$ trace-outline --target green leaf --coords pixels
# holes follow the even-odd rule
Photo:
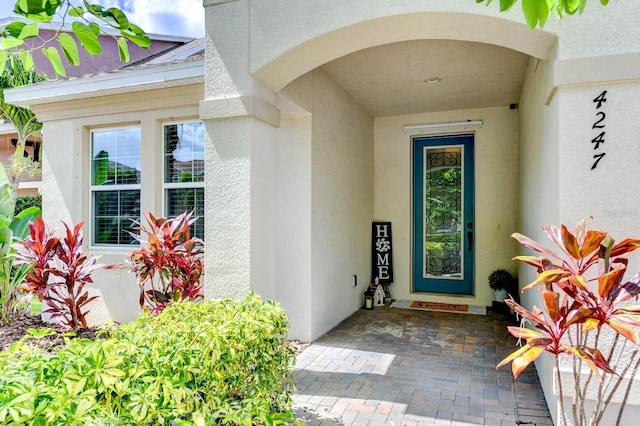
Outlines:
[[[0,49],[1,49],[5,50],[14,48],[20,46],[25,43],[23,42],[25,41],[18,39],[2,37],[2,41],[0,44]]]
[[[145,49],[149,47],[151,43],[151,41],[147,34],[139,27],[134,24],[130,24],[129,28],[125,30],[121,30],[121,34],[128,39],[140,47],[145,48]]]
[[[39,216],[41,215],[41,208],[34,206],[25,209],[20,212],[16,215],[12,221],[9,226],[15,236],[21,238],[25,238],[28,234],[28,224],[33,221]]]
[[[18,54],[23,64],[25,71],[31,71],[34,67],[34,61],[30,50],[19,50]]]
[[[23,22],[12,22],[6,26],[3,32],[3,36],[6,37],[18,38],[22,31],[22,29],[27,25]]]
[[[24,26],[18,38],[23,40],[29,38],[37,37],[39,34],[39,27],[37,23],[32,23]]]
[[[14,202],[11,196],[11,185],[8,180],[4,167],[0,167],[0,218],[4,217],[9,218],[13,217],[15,206]]]
[[[5,258],[9,251],[13,242],[13,233],[10,228],[6,227],[2,227],[0,230],[0,257]]]
[[[101,29],[100,25],[94,22],[90,22],[89,25],[89,27],[93,32],[96,36],[99,36]]]
[[[42,48],[42,53],[47,57],[53,68],[56,74],[62,76],[66,76],[66,72],[62,64],[61,58],[58,51],[55,47]]]
[[[128,28],[130,24],[126,16],[120,9],[114,8],[109,8],[104,15],[104,19],[108,24],[114,28],[121,30]]]
[[[550,0],[522,0],[522,7],[525,19],[530,29],[534,29],[539,23],[540,27],[544,26],[550,13],[550,6],[548,2]]]
[[[58,36],[58,41],[69,64],[77,66],[80,64],[78,49],[75,39],[66,33],[60,33]]]
[[[580,0],[562,0],[561,2],[561,6],[564,11],[565,12],[570,15],[572,15],[581,8],[582,4],[586,4],[586,1]],[[558,10],[561,7],[557,7]]]
[[[503,12],[507,11],[508,10],[515,4],[517,0],[500,0],[500,11]]]
[[[0,70],[4,70],[8,59],[8,53],[4,50],[0,50]]]
[[[128,43],[126,38],[122,37],[121,37],[117,39],[117,43],[119,51],[120,60],[123,62],[129,62],[130,60],[130,56],[128,48]]]
[[[104,10],[104,9],[101,5],[97,4],[90,4],[85,0],[83,0],[83,2],[87,11],[91,14],[95,16],[100,17]]]
[[[74,7],[71,7],[68,12],[68,15],[72,17],[82,17],[84,14],[84,10],[82,7],[78,6]]]
[[[80,42],[87,52],[92,55],[97,55],[101,54],[102,50],[101,45],[97,36],[90,26],[89,26],[77,21],[72,23],[72,31],[77,37]]]
[[[62,7],[64,3],[62,0],[48,0],[44,1],[40,0],[18,0],[15,4],[14,13],[36,22],[48,23],[52,21],[58,9]]]

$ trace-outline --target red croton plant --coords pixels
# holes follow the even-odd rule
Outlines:
[[[50,314],[51,319],[60,321],[61,325],[76,330],[87,327],[88,305],[99,296],[90,296],[85,289],[85,285],[93,282],[91,276],[92,272],[102,266],[97,264],[97,258],[90,254],[82,251],[83,236],[81,230],[83,223],[78,223],[73,229],[65,224],[66,234],[61,238],[55,237],[54,232],[47,229],[42,217],[37,217],[34,222],[29,223],[29,236],[22,241],[14,245],[16,264],[27,264],[32,266],[32,270],[26,275],[25,280],[26,285],[41,301],[45,301],[47,306],[43,313]]]
[[[537,279],[523,288],[523,292],[536,288],[540,291],[542,309],[535,306],[529,311],[511,299],[506,302],[522,319],[522,327],[508,327],[509,333],[527,343],[498,363],[498,368],[511,362],[515,378],[545,351],[552,354],[555,358],[560,404],[564,424],[569,425],[564,404],[566,387],[573,387],[572,410],[572,425],[598,425],[616,392],[623,396],[618,415],[618,425],[633,381],[629,380],[625,390],[620,388],[625,376],[635,376],[640,364],[640,357],[637,349],[640,339],[637,327],[640,326],[640,305],[632,303],[640,293],[640,272],[627,281],[623,280],[629,260],[624,256],[640,247],[640,239],[625,239],[616,244],[607,232],[587,229],[587,217],[579,222],[574,235],[565,226],[543,225],[544,232],[562,251],[556,252],[521,234],[512,235],[522,245],[536,252],[540,256],[518,256],[514,258],[538,269]],[[562,383],[559,357],[572,356],[573,383]],[[596,391],[594,408],[588,410],[585,406],[587,391]],[[582,374],[583,366],[588,366],[588,374]],[[535,329],[525,327],[527,323]],[[592,382],[594,375],[598,380]]]
[[[128,265],[136,276],[140,289],[140,307],[150,309],[153,314],[162,311],[168,302],[186,299],[196,301],[203,298],[200,280],[203,270],[203,262],[204,244],[202,240],[191,236],[190,226],[197,219],[192,217],[192,213],[185,212],[174,218],[168,219],[163,217],[157,218],[149,212],[144,213],[147,227],[140,223],[135,229],[140,231],[140,235],[132,234],[141,244],[140,249],[129,252],[126,258]]]

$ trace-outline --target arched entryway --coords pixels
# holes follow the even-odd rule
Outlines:
[[[491,305],[491,292],[484,283],[491,270],[509,265],[516,249],[509,236],[515,231],[518,220],[517,148],[518,144],[518,102],[527,70],[540,60],[548,60],[556,37],[544,31],[530,31],[526,25],[491,16],[457,13],[432,12],[397,15],[363,21],[322,33],[289,49],[252,73],[254,79],[277,94],[282,118],[276,144],[294,157],[278,157],[277,170],[285,176],[282,181],[304,182],[305,191],[285,189],[280,194],[280,213],[289,218],[282,226],[287,227],[305,202],[309,203],[309,220],[299,228],[309,243],[309,272],[302,274],[311,282],[309,306],[300,310],[299,299],[290,292],[281,293],[285,306],[310,316],[313,330],[326,330],[340,321],[335,313],[357,308],[362,287],[349,286],[353,274],[364,284],[372,279],[369,266],[370,222],[377,219],[393,222],[395,282],[391,289],[394,298],[458,302],[461,295],[467,304]],[[405,131],[405,125],[473,120],[482,120],[482,127],[461,131],[471,134],[475,148],[473,180],[476,207],[469,217],[446,225],[457,227],[461,248],[472,262],[464,274],[467,286],[461,291],[451,287],[417,285],[414,264],[426,255],[418,252],[417,211],[412,194],[416,178],[412,139],[425,133]],[[276,281],[285,288],[292,288],[290,264],[302,264],[299,249],[281,253],[283,267]],[[444,129],[434,134],[457,134],[462,130]],[[472,227],[473,236],[468,238],[466,226]],[[303,174],[293,173],[303,163]]]

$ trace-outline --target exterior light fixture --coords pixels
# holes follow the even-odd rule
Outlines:
[[[364,309],[371,310],[375,309],[374,308],[374,293],[371,289],[369,286],[364,294]]]
[[[407,125],[403,126],[404,133],[416,133],[434,131],[439,131],[451,129],[463,130],[482,127],[483,121],[481,120],[469,120],[465,121],[451,122],[433,123],[423,124]]]

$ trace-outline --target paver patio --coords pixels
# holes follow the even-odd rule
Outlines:
[[[496,371],[495,365],[516,347],[516,340],[507,333],[506,326],[514,324],[506,316],[489,311],[486,316],[377,307],[373,310],[359,310],[297,356],[295,408],[308,412],[309,425],[450,425],[513,425],[520,424],[553,425],[535,369],[532,365],[515,381],[509,365]]]

